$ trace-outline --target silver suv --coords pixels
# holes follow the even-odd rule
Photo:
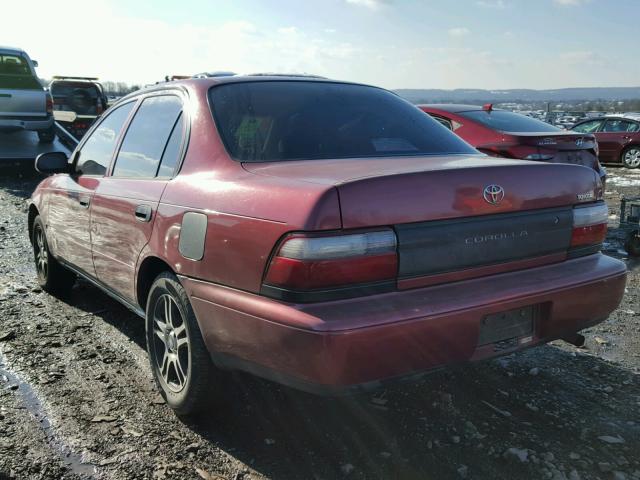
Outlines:
[[[0,47],[0,131],[10,132],[21,130],[37,131],[40,142],[53,142],[55,135],[53,113],[53,100],[51,96],[42,86],[36,74],[35,69],[37,62],[32,61],[25,51],[18,48]]]

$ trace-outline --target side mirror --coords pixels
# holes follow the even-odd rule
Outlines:
[[[35,68],[37,68],[39,66],[38,61],[32,59],[32,63]]]
[[[35,169],[39,172],[45,174],[68,173],[72,171],[66,154],[62,152],[46,152],[48,153],[43,153],[38,156],[35,161]]]

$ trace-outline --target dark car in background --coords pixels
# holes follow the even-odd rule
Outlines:
[[[107,109],[108,101],[103,89],[97,78],[89,77],[74,77],[54,76],[49,86],[49,90],[53,98],[54,111],[76,113],[66,119],[62,116],[56,115],[57,119],[72,135],[78,139],[82,138],[98,116],[99,116]]]
[[[598,144],[594,135],[588,133],[568,132],[557,127],[533,118],[506,110],[494,109],[490,103],[482,106],[451,104],[417,105],[422,110],[430,115],[480,151],[490,156],[558,163],[567,163],[581,165],[593,168],[604,182],[606,171],[600,164],[598,158]]]
[[[586,120],[575,125],[570,129],[574,132],[582,134],[594,134],[599,144],[599,158],[602,163],[607,163],[622,164],[628,168],[636,168],[640,167],[640,121],[636,119],[627,117],[614,117],[612,116]]]
[[[44,290],[61,293],[72,288],[77,275],[87,279],[146,319],[147,345],[153,374],[167,403],[183,415],[210,408],[209,394],[222,394],[214,367],[243,370],[305,390],[322,393],[340,393],[379,386],[381,382],[450,365],[502,355],[560,338],[579,344],[577,331],[603,321],[619,304],[625,289],[625,264],[599,253],[606,234],[608,214],[598,179],[591,169],[580,166],[488,158],[393,93],[369,86],[302,77],[232,76],[164,83],[131,94],[110,107],[70,156],[52,151],[37,158],[37,170],[51,174],[34,191],[27,216],[39,281]]]

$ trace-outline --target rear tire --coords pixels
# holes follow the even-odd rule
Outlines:
[[[45,131],[41,131],[37,132],[38,134],[39,142],[44,143],[51,143],[54,141],[55,137],[55,128],[52,126],[51,128]]]
[[[186,292],[174,274],[166,272],[159,275],[152,284],[146,305],[146,331],[147,349],[153,375],[162,396],[170,407],[180,416],[189,416],[200,412],[210,405],[214,384],[219,373],[213,364],[203,339],[194,313]]]
[[[56,296],[67,296],[76,282],[76,275],[61,265],[52,255],[49,249],[44,226],[40,216],[36,216],[34,220],[32,231],[32,241],[38,284],[44,290]]]
[[[621,162],[625,167],[630,168],[640,168],[640,146],[633,146],[626,148],[623,152],[621,156]]]

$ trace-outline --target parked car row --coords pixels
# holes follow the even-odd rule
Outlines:
[[[535,123],[492,108],[422,106],[433,118],[391,92],[379,88],[312,77],[251,75],[207,77],[160,84],[128,95],[106,110],[69,157],[56,151],[38,156],[36,168],[47,175],[32,195],[27,221],[40,285],[50,293],[65,294],[81,276],[145,318],[148,354],[154,378],[166,402],[181,415],[209,409],[212,395],[223,395],[216,380],[224,369],[238,369],[311,392],[335,394],[376,387],[386,382],[451,365],[495,357],[560,338],[580,346],[580,330],[603,321],[618,306],[625,289],[625,264],[600,252],[608,221],[594,136],[588,133],[567,133]],[[454,133],[470,139],[478,150]]]

